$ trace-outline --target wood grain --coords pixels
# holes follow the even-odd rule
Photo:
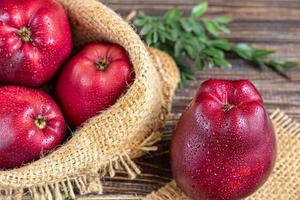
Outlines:
[[[138,159],[136,161],[142,170],[142,174],[135,180],[129,180],[126,176],[124,172],[118,172],[116,177],[112,178],[105,178],[104,183],[104,188],[105,194],[101,196],[91,195],[79,199],[141,199],[144,196],[159,188],[171,180],[171,173],[169,169],[168,149],[173,129],[178,119],[183,111],[194,95],[199,84],[206,79],[211,78],[234,79],[250,79],[257,87],[260,91],[264,99],[268,111],[271,112],[278,107],[287,113],[286,114],[300,122],[300,68],[294,69],[288,72],[292,79],[290,82],[286,80],[271,71],[262,72],[247,63],[238,59],[230,59],[234,66],[231,70],[211,69],[207,69],[203,72],[197,72],[197,81],[192,81],[188,83],[188,87],[182,89],[178,89],[174,98],[173,106],[173,110],[164,129],[164,133],[163,140],[158,143],[159,150],[156,152]],[[226,37],[235,42],[248,42],[258,47],[266,48],[278,51],[273,57],[300,62],[300,0],[253,0],[249,1],[233,0],[209,0],[210,6],[207,17],[211,17],[217,15],[227,15],[232,16],[235,20],[231,25],[232,34]],[[177,6],[186,11],[190,10],[198,0],[131,0],[105,0],[104,3],[125,17],[132,9],[143,10],[148,14],[159,15],[165,10],[172,7]],[[114,195],[123,195],[118,198]]]

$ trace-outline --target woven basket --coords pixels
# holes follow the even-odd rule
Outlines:
[[[139,156],[148,151],[157,150],[153,145],[160,137],[160,130],[170,109],[171,100],[179,79],[179,74],[175,63],[169,56],[155,49],[148,49],[133,30],[124,20],[111,10],[95,0],[59,0],[67,10],[73,29],[75,45],[79,47],[91,41],[108,41],[119,44],[127,50],[135,71],[136,77],[135,81],[125,94],[118,100],[116,104],[97,116],[93,117],[74,133],[73,137],[65,144],[47,156],[20,168],[6,171],[0,171],[0,179],[1,199],[21,199],[28,194],[34,199],[40,200],[63,199],[66,195],[74,198],[77,191],[82,194],[92,192],[101,193],[101,185],[100,178],[107,174],[114,177],[115,169],[124,168],[132,179],[141,172],[131,159]]]

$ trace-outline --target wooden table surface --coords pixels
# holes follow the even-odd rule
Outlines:
[[[142,170],[142,174],[135,180],[129,180],[124,172],[119,172],[115,178],[105,178],[104,183],[104,188],[105,194],[101,196],[90,195],[87,199],[116,199],[115,195],[122,195],[123,197],[117,199],[140,199],[144,196],[159,188],[171,180],[171,173],[169,168],[168,147],[172,132],[177,121],[183,111],[194,95],[197,88],[202,81],[209,78],[236,79],[251,79],[260,91],[264,99],[268,111],[271,112],[275,109],[279,108],[286,112],[289,116],[300,122],[300,68],[294,69],[288,72],[292,80],[288,81],[271,71],[260,72],[252,66],[238,59],[231,59],[234,67],[230,70],[213,69],[202,72],[197,72],[197,81],[191,81],[186,88],[178,89],[174,98],[172,112],[164,129],[164,136],[162,141],[158,143],[159,151],[135,160]],[[230,27],[233,33],[227,36],[232,42],[247,42],[259,47],[270,49],[276,51],[275,57],[288,60],[300,62],[300,0],[253,0],[249,1],[239,0],[209,0],[210,8],[209,6],[208,16],[221,15],[227,15],[232,16],[235,20]],[[190,10],[192,6],[200,1],[197,0],[106,0],[103,2],[123,16],[126,16],[132,9],[143,10],[148,14],[157,15],[163,13],[166,9],[177,6],[186,11]]]

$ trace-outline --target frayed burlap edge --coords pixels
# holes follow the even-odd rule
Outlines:
[[[280,110],[277,110],[270,115],[276,132],[278,149],[278,155],[276,165],[272,174],[265,185],[252,195],[246,199],[249,200],[286,200],[290,199],[293,200],[300,199],[300,124],[294,121],[286,115]],[[175,182],[173,181],[157,191],[152,193],[142,200],[189,200],[189,198],[177,187]]]
[[[121,170],[125,171],[128,174],[129,178],[133,179],[142,172],[132,159],[130,153],[132,150],[136,155],[134,156],[140,155],[146,152],[152,151],[156,151],[157,147],[153,144],[160,140],[161,136],[161,132],[153,132],[153,133],[141,143],[136,146],[132,149],[124,149],[124,153],[119,155],[112,159],[108,159],[107,163],[102,163],[101,168],[94,168],[78,174],[77,176],[71,177],[64,177],[63,180],[53,183],[45,184],[27,188],[15,189],[11,189],[1,190],[1,194],[0,199],[7,200],[11,199],[12,200],[22,199],[23,197],[30,196],[36,200],[64,200],[65,197],[69,197],[74,198],[78,195],[86,194],[90,193],[101,194],[102,192],[102,187],[101,178],[105,176],[114,177],[116,173],[116,171]],[[135,153],[140,152],[137,154]]]

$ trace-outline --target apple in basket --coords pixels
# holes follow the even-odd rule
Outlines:
[[[0,164],[0,168],[12,168],[21,166],[21,165],[34,160],[40,158],[41,154],[45,154],[63,141],[66,135],[65,134],[66,126],[64,118],[59,108],[53,100],[45,93],[37,90],[16,86],[4,86],[0,88]]]
[[[115,103],[133,81],[135,76],[132,65],[124,48],[116,44],[103,43],[103,42],[87,44],[79,53],[68,62],[59,76],[56,86],[56,94],[58,99],[67,118],[73,126],[77,127],[87,120]]]
[[[251,194],[255,191],[266,181],[272,170],[275,162],[276,154],[276,142],[271,120],[270,120],[263,104],[263,101],[259,93],[250,81],[242,80],[236,81],[218,80],[208,80],[202,84],[195,98],[183,114],[178,123],[173,137],[170,151],[172,171],[177,185],[190,197],[196,200],[235,200],[243,198]]]
[[[31,86],[38,86],[51,79],[61,65],[69,55],[72,49],[72,36],[70,27],[66,13],[62,5],[53,0],[0,0],[0,78],[1,82]]]

